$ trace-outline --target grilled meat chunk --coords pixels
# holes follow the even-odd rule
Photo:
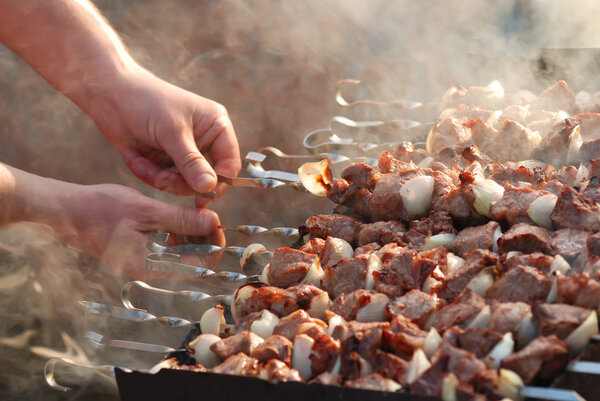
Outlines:
[[[314,337],[314,342],[311,351],[310,360],[311,358],[311,369],[314,375],[318,375],[324,372],[332,369],[339,356],[341,347],[341,342],[327,335],[323,334]]]
[[[556,231],[552,233],[552,246],[554,249],[555,254],[561,255],[571,266],[573,268],[580,271],[584,269],[587,263],[588,258],[587,241],[590,234],[589,232],[570,228],[564,228]]]
[[[436,266],[435,261],[427,258],[421,257],[413,250],[404,248],[383,263],[381,269],[373,273],[376,291],[384,293],[390,297],[399,296],[408,290],[422,288],[423,282]]]
[[[242,376],[258,376],[260,373],[260,362],[256,359],[249,356],[244,353],[238,353],[230,356],[221,364],[211,369],[211,373],[228,374]]]
[[[532,318],[532,310],[530,305],[524,302],[500,302],[496,300],[492,300],[490,303],[491,315],[490,329],[503,334],[509,332],[516,333],[520,325],[526,317]]]
[[[494,219],[504,224],[512,226],[518,223],[533,223],[528,214],[528,209],[532,201],[548,193],[536,190],[530,188],[516,187],[506,183],[503,197],[491,205],[490,212]]]
[[[455,239],[447,245],[448,250],[460,256],[468,252],[478,249],[493,251],[496,246],[496,240],[497,230],[499,230],[499,225],[496,221],[491,221],[486,224],[478,226],[468,227],[460,231]]]
[[[496,255],[486,250],[477,249],[472,252],[465,255],[465,263],[461,268],[449,273],[443,280],[441,286],[437,291],[439,296],[446,301],[450,301],[460,294],[474,277],[485,268],[489,266],[494,266],[498,263],[498,259]]]
[[[490,287],[486,293],[486,299],[490,300],[495,299],[501,302],[525,302],[530,303],[537,300],[541,302],[545,300],[552,286],[552,280],[536,269],[532,267],[521,265],[517,265],[510,269],[505,275],[500,278]]]
[[[301,283],[304,279],[315,260],[316,255],[289,248],[278,248],[274,253],[269,266],[267,277],[269,284],[275,286],[284,288]]]
[[[357,238],[357,242],[358,246],[363,246],[372,243],[377,243],[381,245],[384,245],[391,242],[397,242],[401,240],[401,237],[406,230],[405,226],[400,221],[394,220],[389,221],[380,221],[368,224],[361,225]]]
[[[249,331],[243,331],[243,332],[226,338],[214,343],[210,347],[211,351],[218,355],[223,360],[227,359],[230,356],[240,353],[248,355],[252,355],[254,350],[264,341],[261,337]]]
[[[321,238],[317,237],[313,238],[300,247],[300,250],[304,252],[313,254],[318,256],[322,261],[323,257],[323,254],[325,250],[325,240]]]
[[[343,384],[348,387],[356,388],[379,391],[396,391],[400,386],[392,380],[384,377],[378,373],[371,373],[371,374],[352,380],[348,380]]]
[[[284,362],[289,366],[291,366],[291,360],[292,356],[293,344],[289,339],[281,335],[272,335],[254,349],[251,356],[259,360],[260,362],[265,363],[272,359],[276,359]]]
[[[323,286],[327,291],[332,299],[335,299],[342,294],[346,294],[365,287],[366,283],[366,276],[369,259],[369,255],[360,255],[353,258],[341,261],[334,266],[326,267],[325,272]]]
[[[280,319],[278,325],[274,327],[273,334],[281,335],[292,341],[297,334],[306,334],[312,338],[325,333],[327,326],[324,322],[319,319],[310,317],[304,310],[299,309],[287,316]]]
[[[394,298],[386,307],[386,315],[389,320],[392,320],[396,315],[401,315],[420,325],[424,324],[432,313],[437,310],[445,304],[436,294],[428,294],[417,289],[414,289],[399,297]]]
[[[600,305],[600,282],[592,279],[586,273],[580,273],[571,277],[563,276],[557,277],[557,303],[565,303],[590,309],[597,309]]]
[[[427,324],[427,328],[431,327],[435,327],[439,332],[443,332],[453,326],[466,327],[477,315],[486,304],[484,299],[467,288],[449,304],[433,313],[429,319]]]
[[[511,251],[517,251],[525,253],[540,252],[547,254],[552,254],[553,249],[552,249],[550,233],[547,229],[529,224],[525,223],[518,223],[513,226],[507,231],[502,236],[498,241],[498,249],[499,253],[505,253]]]
[[[525,265],[536,268],[545,274],[550,274],[552,266],[554,262],[554,257],[544,254],[540,252],[533,252],[528,254],[523,254],[513,255],[507,258],[502,262],[501,267],[502,272],[505,273],[513,267],[517,265]]]
[[[561,340],[565,340],[592,312],[591,310],[576,306],[564,304],[552,304],[545,303],[536,305],[534,309],[534,316],[536,320],[539,331],[542,336],[556,335]]]
[[[568,187],[564,187],[560,193],[555,206],[550,217],[555,228],[570,228],[594,232],[600,231],[600,206],[592,201],[584,195],[576,192],[572,189]]]
[[[295,381],[302,381],[300,374],[297,370],[289,367],[289,365],[277,359],[272,359],[264,364],[260,373],[260,377],[273,383]]]
[[[310,233],[311,239],[316,237],[325,239],[329,236],[343,239],[349,243],[353,243],[362,223],[357,219],[349,216],[337,214],[333,214],[331,215],[317,215],[309,217],[305,223],[299,227],[300,234],[304,236]]]

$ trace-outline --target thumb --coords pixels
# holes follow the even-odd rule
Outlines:
[[[206,193],[212,191],[215,187],[217,183],[216,173],[206,159],[200,152],[194,140],[192,135],[175,135],[168,140],[164,145],[164,149],[168,155],[172,158],[180,173],[191,188],[198,193]]]
[[[177,234],[197,236],[206,236],[214,232],[220,224],[218,215],[214,212],[210,210],[191,207],[180,206],[159,202],[155,212],[155,222],[158,229]]]

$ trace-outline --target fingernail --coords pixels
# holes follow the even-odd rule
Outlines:
[[[202,174],[196,178],[195,185],[195,189],[199,192],[207,192],[207,190],[212,189],[214,186],[215,178],[212,174],[204,173]]]
[[[131,166],[132,170],[137,176],[144,177],[146,176],[147,170],[143,162],[139,162],[141,163],[136,163]]]

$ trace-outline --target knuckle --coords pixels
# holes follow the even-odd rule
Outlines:
[[[185,152],[181,157],[179,161],[181,168],[186,169],[193,166],[206,161],[206,160],[202,154],[196,151],[194,151],[190,150],[190,151]]]

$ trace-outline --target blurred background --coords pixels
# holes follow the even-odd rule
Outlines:
[[[574,90],[600,90],[600,3],[591,0],[563,1],[522,0],[464,1],[305,0],[296,2],[280,0],[243,1],[239,0],[96,0],[96,4],[123,39],[136,60],[163,79],[226,105],[238,135],[242,154],[270,144],[290,153],[305,153],[301,146],[302,137],[311,130],[327,127],[332,116],[349,113],[334,102],[335,84],[341,78],[359,79],[364,83],[351,96],[365,96],[381,100],[406,99],[436,103],[451,85],[484,85],[497,78],[509,92],[525,88],[537,93],[558,79],[565,79]],[[64,247],[25,225],[0,228],[0,400],[57,400],[118,399],[115,390],[98,379],[90,382],[65,372],[70,384],[84,383],[65,395],[48,389],[43,379],[43,365],[52,354],[86,358],[95,363],[118,363],[127,366],[144,366],[156,356],[93,352],[82,336],[89,328],[112,331],[112,323],[81,315],[76,302],[83,299],[119,305],[119,290],[128,279],[92,259]],[[153,190],[135,179],[89,118],[9,50],[0,46],[0,161],[33,173],[80,184],[117,183],[133,187],[151,196],[173,203],[193,204],[192,199],[175,198]],[[310,214],[331,211],[331,203],[285,189],[268,191],[234,188],[212,207],[220,214],[223,225],[299,226]],[[351,110],[353,119],[396,119],[395,111],[359,107]],[[136,333],[151,326],[119,327],[119,333]],[[185,332],[160,334],[176,344]],[[229,238],[230,244],[242,245],[243,239]]]

